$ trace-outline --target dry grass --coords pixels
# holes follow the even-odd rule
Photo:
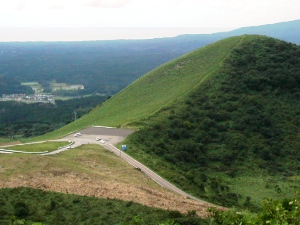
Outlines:
[[[199,216],[205,217],[207,214],[206,209],[212,206],[205,203],[196,202],[173,193],[163,188],[142,173],[138,171],[112,153],[96,145],[85,145],[77,149],[74,149],[52,156],[23,155],[17,154],[2,154],[0,160],[0,188],[9,187],[28,187],[51,191],[76,194],[86,196],[95,196],[101,198],[118,199],[140,203],[147,206],[172,210],[177,210],[183,213],[186,213],[191,210],[195,210]]]

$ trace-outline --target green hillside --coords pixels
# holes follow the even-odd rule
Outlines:
[[[221,68],[209,76],[188,95],[167,111],[157,114],[157,118],[148,121],[148,126],[131,135],[126,143],[131,147],[128,152],[188,192],[212,202],[228,206],[236,206],[250,208],[255,210],[263,198],[279,198],[292,197],[295,191],[300,188],[299,176],[300,170],[299,162],[300,158],[299,148],[300,144],[299,134],[300,118],[299,96],[300,92],[300,50],[299,46],[263,36],[244,36],[225,59]]]
[[[300,158],[299,151],[300,143],[299,139],[300,109],[298,102],[300,90],[300,53],[299,46],[264,36],[248,35],[226,39],[207,46],[161,66],[136,81],[131,85],[96,108],[92,112],[67,126],[48,135],[47,138],[56,137],[92,125],[104,125],[120,127],[135,127],[140,129],[125,140],[129,147],[128,153],[132,155],[180,187],[194,195],[225,206],[236,206],[256,209],[263,198],[282,198],[289,197],[300,187],[299,176],[300,168],[298,162]]]
[[[135,82],[96,108],[87,115],[72,123],[46,136],[47,138],[55,137],[80,129],[87,126],[96,125],[116,126],[117,127],[129,125],[149,117],[157,112],[164,107],[167,107],[177,100],[184,97],[196,87],[200,85],[207,77],[219,70],[222,63],[232,48],[238,44],[242,39],[242,37],[235,37],[226,39],[207,46],[161,66],[135,81]]]

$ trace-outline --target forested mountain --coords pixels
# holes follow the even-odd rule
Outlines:
[[[127,40],[105,41],[69,42],[34,42],[12,43],[0,43],[0,94],[7,94],[19,90],[19,94],[27,91],[16,87],[12,82],[28,82],[37,81],[46,88],[51,81],[64,82],[70,84],[83,84],[86,90],[80,90],[79,94],[101,93],[110,95],[116,93],[144,74],[164,63],[176,58],[191,51],[226,37],[250,33],[262,34],[299,44],[300,36],[299,25],[300,27],[300,20],[256,27],[243,28],[228,32],[201,35],[183,35],[172,38],[160,38],[148,40]]]
[[[152,118],[146,121],[145,127],[132,135],[128,140],[128,144],[132,145],[131,153],[142,160],[150,166],[159,170],[167,177],[178,185],[198,196],[223,205],[232,206],[256,207],[250,200],[256,201],[269,196],[274,198],[285,197],[293,190],[299,188],[299,182],[297,178],[300,171],[299,160],[300,160],[299,147],[300,108],[298,103],[300,92],[300,47],[293,44],[262,36],[244,36],[238,45],[231,50],[229,55],[224,59],[221,69],[209,77],[185,98],[162,111]]]
[[[231,36],[235,35],[252,34],[256,34],[265,35],[279,39],[283,40],[287,42],[291,42],[299,45],[300,43],[299,33],[300,31],[299,27],[300,25],[300,20],[294,20],[296,21],[285,22],[273,24],[257,26],[248,27],[244,27],[230,32],[228,32]]]

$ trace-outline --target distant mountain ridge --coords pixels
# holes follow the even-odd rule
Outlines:
[[[196,34],[188,35],[190,34],[180,35],[173,38],[179,41],[190,42],[190,45],[196,44],[201,47],[205,44],[209,44],[227,37],[236,36],[247,34],[253,34],[264,35],[297,44],[300,44],[300,19],[292,21],[256,26],[244,27],[236,29],[231,31],[225,32],[220,32],[209,34]]]
[[[300,20],[296,20],[288,22],[284,22],[273,24],[257,26],[248,27],[240,28],[236,30],[229,32],[231,36],[232,35],[254,34],[257,34],[264,35],[290,42],[297,44],[300,44]]]
[[[1,87],[0,92],[6,87],[12,83],[38,81],[46,87],[49,82],[53,80],[70,84],[81,84],[85,86],[85,90],[79,91],[79,94],[88,94],[97,92],[109,95],[115,94],[141,76],[164,63],[204,46],[225,38],[245,34],[257,34],[266,35],[286,41],[300,44],[300,20],[252,27],[242,28],[228,32],[215,33],[213,34],[182,35],[170,38],[158,38],[146,40],[125,40],[103,41],[65,42],[40,42],[0,43],[0,81]],[[7,82],[8,77],[13,80]]]

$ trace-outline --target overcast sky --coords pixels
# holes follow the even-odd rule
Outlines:
[[[0,0],[0,41],[65,40],[85,40],[146,38],[170,36],[186,33],[209,33],[230,30],[241,27],[269,24],[300,19],[300,0],[148,0],[29,0]]]

